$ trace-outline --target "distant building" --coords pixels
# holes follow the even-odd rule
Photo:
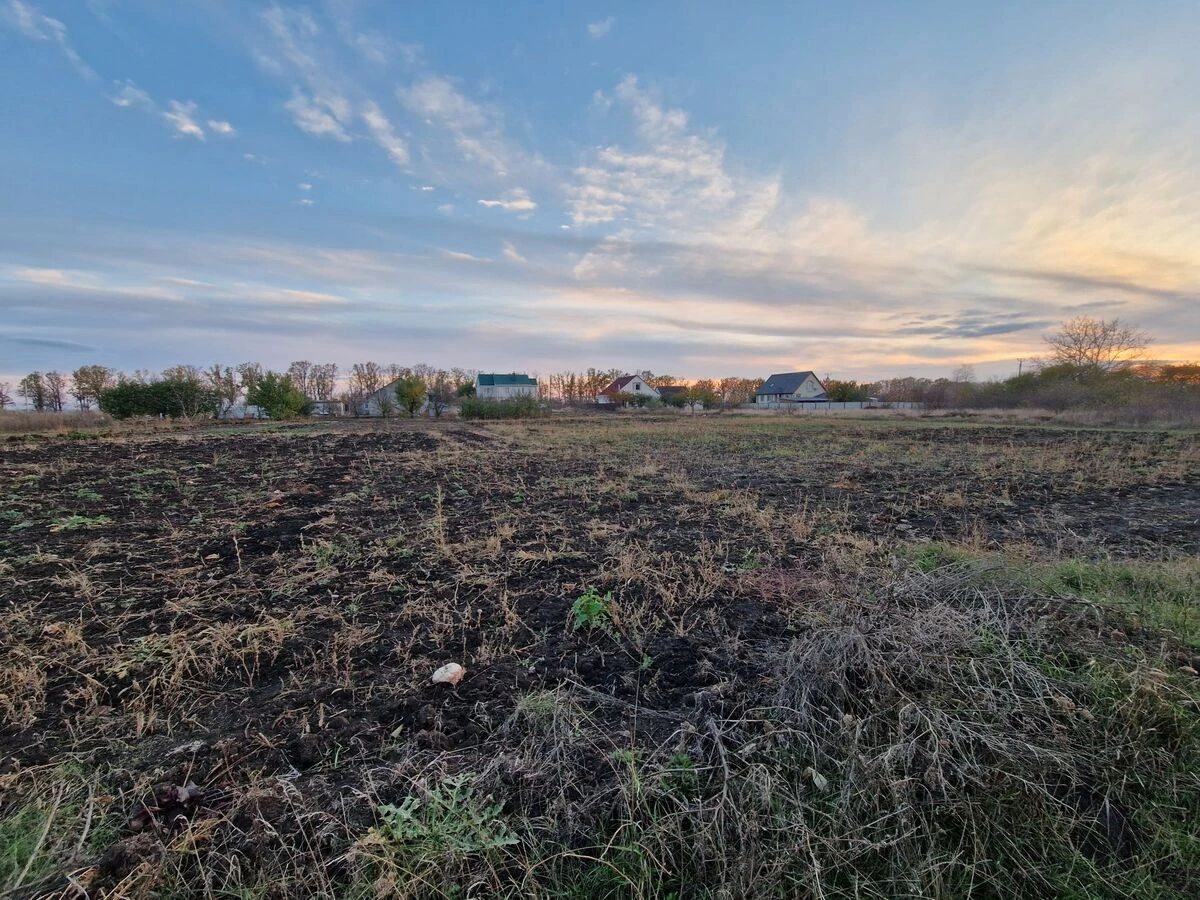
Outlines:
[[[812,371],[772,374],[756,392],[755,404],[779,405],[791,403],[824,402],[829,399],[825,387]]]
[[[660,393],[638,374],[622,375],[615,379],[599,392],[596,398],[597,403],[604,405],[617,403],[620,395],[628,395],[635,398],[642,397],[654,399],[660,399]]]
[[[348,415],[349,411],[348,405],[344,400],[330,399],[320,399],[312,401],[311,415],[323,417],[340,417]]]
[[[399,411],[399,401],[395,392],[398,379],[392,381],[373,392],[366,395],[354,403],[354,415],[361,417],[386,417],[396,415]]]
[[[520,397],[538,397],[538,381],[523,373],[478,373],[475,378],[475,394],[477,398],[484,399],[504,400]]]
[[[228,406],[221,410],[218,417],[223,420],[232,421],[250,419],[266,419],[270,418],[266,411],[258,405],[240,403]]]

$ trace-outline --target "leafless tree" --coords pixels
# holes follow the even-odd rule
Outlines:
[[[1054,363],[1108,372],[1121,368],[1135,361],[1147,348],[1151,342],[1150,336],[1144,331],[1115,318],[1111,320],[1077,317],[1064,322],[1059,331],[1044,338],[1051,349],[1051,358]]]
[[[202,384],[204,380],[203,373],[199,367],[188,364],[179,364],[165,369],[161,372],[163,380],[175,380],[185,382],[192,384]]]
[[[12,404],[13,400],[9,383],[5,382],[0,382],[0,411]]]
[[[87,365],[77,368],[72,374],[72,394],[81,410],[87,410],[99,405],[100,395],[106,390],[114,386],[117,382],[117,377],[115,371],[103,365]]]
[[[364,396],[373,393],[381,388],[384,384],[384,379],[387,372],[380,364],[374,362],[354,363],[351,370],[351,386],[353,391]]]
[[[953,373],[952,380],[958,383],[974,383],[976,380],[976,375],[974,367],[969,364],[962,364],[955,369]]]
[[[298,360],[290,363],[286,374],[296,388],[307,397],[311,399],[317,399],[311,392],[311,381],[313,376],[314,364],[306,360]]]
[[[369,396],[384,386],[384,381],[387,370],[377,362],[366,362],[352,364],[349,382],[348,398],[354,415],[360,415],[360,406]]]
[[[309,375],[309,385],[312,392],[309,397],[312,399],[329,399],[333,397],[335,392],[338,370],[337,364],[332,363],[314,364]]]
[[[426,394],[430,411],[435,418],[440,418],[456,396],[457,386],[451,373],[438,369],[426,383],[427,392]]]
[[[67,393],[67,377],[58,371],[51,371],[44,375],[46,408],[51,411],[60,412],[64,410]]]
[[[449,370],[449,376],[454,389],[456,392],[463,386],[469,384],[473,384],[477,373],[475,369],[466,369],[458,367],[454,367]]]

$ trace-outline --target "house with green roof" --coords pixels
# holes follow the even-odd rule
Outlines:
[[[519,397],[538,397],[538,381],[523,373],[478,373],[475,378],[475,396],[482,399],[504,400]]]

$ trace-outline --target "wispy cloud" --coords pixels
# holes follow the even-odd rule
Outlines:
[[[147,110],[153,110],[155,105],[147,92],[141,89],[129,79],[115,83],[119,88],[115,94],[110,98],[114,105],[123,108],[141,108]]]
[[[165,110],[161,110],[151,96],[132,81],[127,79],[113,83],[119,88],[109,99],[116,106],[125,109],[139,109],[147,113],[160,115],[167,123],[176,137],[186,137],[204,141],[207,133],[198,116],[199,109],[195,101],[170,100]],[[208,131],[221,137],[230,138],[236,136],[237,129],[228,121],[210,118],[206,122]],[[246,159],[254,159],[253,154],[246,154]]]
[[[3,10],[3,20],[25,37],[34,41],[42,41],[54,43],[79,73],[90,79],[96,77],[96,73],[82,58],[75,49],[68,36],[67,26],[60,20],[46,15],[31,3],[24,0],[8,0]]]
[[[479,205],[492,208],[499,208],[509,212],[531,213],[537,209],[537,204],[530,196],[527,190],[520,188],[515,188],[504,193],[500,198],[490,199],[481,199],[477,201]]]
[[[615,22],[613,16],[587,25],[588,34],[594,39],[600,39],[605,37],[610,33]]]
[[[284,105],[291,114],[295,125],[306,133],[318,137],[328,137],[340,142],[348,143],[352,140],[345,127],[352,118],[352,106],[344,97],[337,94],[321,94],[308,97],[297,89]]]
[[[486,166],[499,176],[508,176],[514,165],[514,151],[505,137],[498,111],[470,99],[460,91],[450,79],[442,76],[429,76],[397,91],[398,98],[409,110],[422,118],[427,124],[444,130],[451,136],[454,146],[465,161]]]
[[[528,260],[518,251],[514,244],[508,241],[503,241],[503,255],[508,259],[513,262],[521,264],[527,264]]]
[[[167,110],[163,112],[163,117],[175,131],[177,136],[194,138],[203,141],[205,137],[205,133],[202,127],[196,122],[194,117],[197,109],[197,104],[191,101],[185,102],[170,100]]]
[[[207,125],[210,131],[222,137],[231,137],[236,135],[236,130],[230,122],[221,120],[207,119]]]
[[[361,112],[362,117],[375,141],[385,150],[393,162],[400,166],[405,166],[409,160],[409,152],[406,142],[396,135],[391,124],[377,104],[372,101],[367,101],[363,106]]]

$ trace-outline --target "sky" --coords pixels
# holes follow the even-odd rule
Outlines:
[[[969,363],[981,377],[1004,376],[1043,351],[1043,336],[1069,316],[1120,317],[1150,332],[1154,359],[1200,359],[1200,4],[1188,3],[1000,3],[459,2],[159,0],[0,0],[0,380],[96,362],[125,370],[252,360],[280,369],[291,360],[398,363],[542,373],[595,366],[699,378],[810,369],[839,378],[946,375]]]

